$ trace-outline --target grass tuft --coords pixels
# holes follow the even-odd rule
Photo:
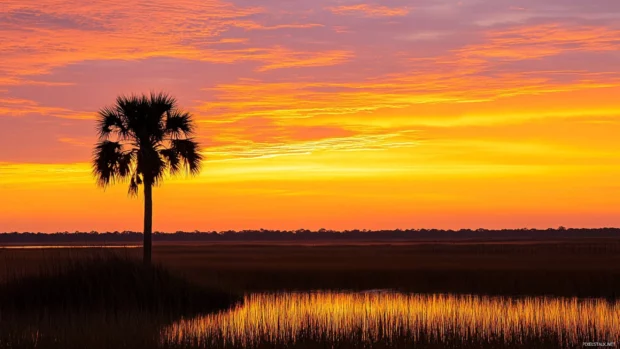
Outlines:
[[[124,312],[133,311],[175,317],[192,315],[225,309],[243,300],[241,296],[228,292],[192,283],[183,278],[173,274],[161,266],[148,266],[135,259],[110,254],[73,260],[68,263],[44,267],[37,273],[9,278],[0,284],[0,311],[4,313],[16,312],[21,313],[95,312],[99,311],[112,312]]]

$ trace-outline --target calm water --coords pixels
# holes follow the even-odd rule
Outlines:
[[[0,249],[116,249],[137,248],[141,248],[141,245],[4,245],[0,247]]]
[[[208,347],[242,347],[249,348],[270,345],[286,346],[302,342],[316,342],[334,346],[344,343],[366,348],[378,343],[390,345],[404,344],[445,343],[458,348],[463,342],[475,347],[481,343],[489,345],[505,343],[517,346],[541,341],[553,347],[582,347],[584,342],[620,342],[620,303],[600,299],[552,298],[542,297],[518,298],[439,295],[425,295],[384,292],[353,293],[349,292],[318,292],[308,293],[253,294],[246,296],[245,303],[227,312],[179,321],[163,330],[162,341],[169,343],[182,343]]]

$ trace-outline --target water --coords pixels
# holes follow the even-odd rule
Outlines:
[[[405,347],[418,344],[444,344],[451,347],[478,347],[485,344],[488,348],[503,344],[514,347],[542,347],[581,347],[588,342],[613,342],[620,345],[620,302],[597,299],[538,297],[515,298],[499,297],[407,294],[392,292],[305,292],[298,293],[256,294],[246,295],[244,304],[229,311],[176,322],[162,330],[162,342],[174,344],[189,344],[202,347],[231,347],[250,348],[276,346],[284,347],[304,343],[318,343],[328,347],[370,347],[378,344]]]
[[[115,249],[138,248],[142,248],[142,245],[117,245],[119,244],[111,245],[94,245],[89,245],[8,245],[0,246],[0,249]]]

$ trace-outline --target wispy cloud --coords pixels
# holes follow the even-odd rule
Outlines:
[[[347,15],[356,14],[369,17],[382,17],[405,16],[411,12],[411,8],[407,7],[391,7],[379,5],[374,5],[363,3],[352,5],[345,5],[333,7],[328,8],[330,11],[336,14],[343,15]]]
[[[85,112],[75,111],[71,109],[58,107],[44,106],[34,101],[25,99],[11,98],[0,98],[0,115],[7,117],[19,117],[29,115],[46,115],[50,117],[54,117],[72,119],[94,119],[94,113],[90,112]]]

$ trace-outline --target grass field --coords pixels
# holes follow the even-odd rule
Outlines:
[[[615,316],[620,310],[616,297],[620,288],[620,239],[571,239],[558,241],[485,242],[481,241],[395,243],[370,242],[349,244],[324,242],[310,244],[268,243],[155,244],[153,260],[175,275],[182,276],[193,284],[246,293],[246,305],[230,314],[257,313],[247,318],[250,322],[239,323],[239,316],[231,316],[227,323],[242,332],[249,342],[236,342],[220,330],[225,318],[216,317],[215,327],[208,327],[211,320],[177,320],[155,316],[139,309],[116,311],[106,306],[90,311],[77,310],[54,313],[37,306],[33,314],[0,312],[0,348],[222,348],[360,348],[407,348],[420,345],[431,348],[491,348],[574,347],[587,340],[617,340],[620,324]],[[142,251],[138,248],[37,248],[0,249],[0,282],[14,283],[17,278],[56,271],[94,256],[118,256],[139,259]],[[372,297],[345,293],[335,298],[340,305],[318,307],[307,301],[304,294],[282,293],[282,298],[269,292],[323,290],[362,290],[387,288],[408,292],[431,293],[450,293],[446,298],[414,298],[406,293],[387,299],[395,305],[386,307],[384,300],[371,306],[356,300],[359,310],[371,317],[359,323],[347,319],[351,330],[344,334],[322,328],[340,328],[338,316],[354,316],[348,313],[355,307],[341,305],[352,299]],[[283,330],[286,337],[272,337],[261,318],[266,315],[277,329],[282,324],[274,317],[296,309],[306,311],[297,317],[310,321],[297,331]],[[524,296],[522,302],[515,303],[508,298],[481,300],[457,301],[458,294]],[[489,336],[488,320],[505,310],[512,315],[500,321],[514,321],[514,326],[494,327],[500,331]],[[564,321],[568,313],[590,319],[586,327],[574,333],[564,329],[583,325],[578,320]],[[538,295],[581,297],[600,297],[582,304],[575,298],[530,298]],[[438,327],[426,329],[429,311],[436,311]],[[45,289],[31,290],[33,297],[47,297]],[[269,303],[261,309],[260,304],[273,298],[283,309]],[[297,322],[286,320],[282,325],[297,327]],[[367,330],[376,331],[375,337],[368,337]],[[389,325],[395,318],[401,327]],[[535,318],[550,313],[552,318]],[[466,318],[472,326],[464,327]]]
[[[236,291],[261,291],[339,289],[367,289],[390,288],[406,291],[514,295],[550,295],[592,297],[616,297],[620,291],[620,239],[578,239],[576,240],[486,243],[479,241],[452,243],[357,243],[348,245],[325,242],[312,245],[270,243],[155,244],[154,249],[154,261],[198,283],[217,286]],[[0,251],[0,261],[5,265],[0,270],[0,279],[10,274],[20,274],[32,272],[43,266],[104,252],[139,257],[141,249],[5,249]]]

